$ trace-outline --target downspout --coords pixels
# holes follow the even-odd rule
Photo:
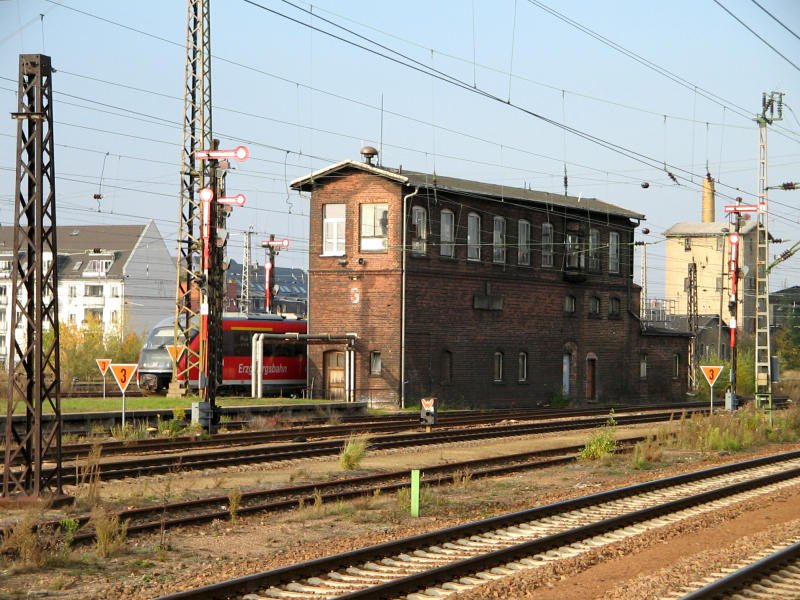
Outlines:
[[[402,249],[401,290],[401,345],[400,368],[400,377],[401,385],[400,392],[401,408],[405,409],[405,367],[406,363],[405,356],[406,339],[405,335],[406,323],[406,267],[408,250],[407,247],[407,203],[409,199],[417,195],[419,191],[419,186],[416,186],[415,190],[403,197],[403,208]]]

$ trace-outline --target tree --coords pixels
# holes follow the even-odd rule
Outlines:
[[[791,313],[784,322],[782,326],[774,336],[775,348],[780,362],[781,368],[788,370],[800,369],[800,319]]]

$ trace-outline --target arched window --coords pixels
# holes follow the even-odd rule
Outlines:
[[[518,236],[517,240],[518,250],[518,256],[517,263],[520,265],[530,265],[530,224],[527,220],[521,219],[518,223]]]
[[[504,217],[499,216],[495,216],[493,222],[493,262],[496,263],[501,264],[506,262],[506,221]]]

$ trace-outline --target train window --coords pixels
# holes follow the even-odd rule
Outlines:
[[[369,251],[384,250],[388,248],[387,240],[388,222],[388,204],[361,204],[361,237],[360,244],[361,250]]]
[[[382,368],[381,353],[378,351],[372,351],[370,354],[370,375],[380,375]]]

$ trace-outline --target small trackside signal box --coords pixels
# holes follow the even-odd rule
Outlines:
[[[420,422],[422,425],[429,426],[436,424],[436,414],[438,401],[436,397],[425,397],[420,399],[421,410],[420,415]]]

